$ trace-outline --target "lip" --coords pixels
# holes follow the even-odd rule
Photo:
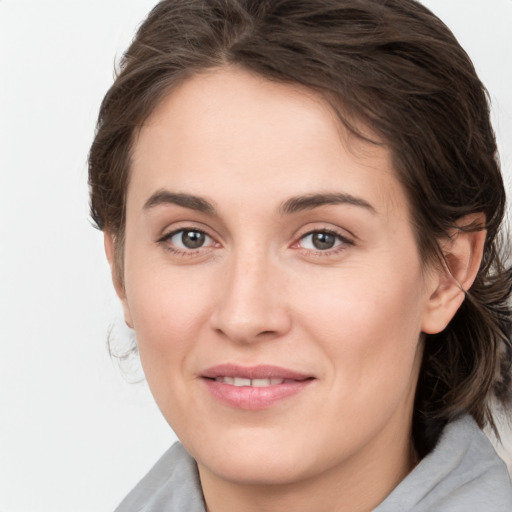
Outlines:
[[[261,365],[248,367],[232,364],[222,364],[207,369],[201,373],[200,377],[206,388],[215,399],[233,408],[247,410],[258,410],[267,409],[278,403],[299,393],[304,390],[315,380],[313,376],[305,374],[288,369],[272,365]],[[264,387],[236,386],[215,380],[220,377],[239,377],[249,379],[283,379],[283,383]]]
[[[234,364],[222,364],[207,369],[201,373],[201,377],[213,379],[220,377],[239,377],[251,379],[261,379],[276,378],[280,379],[300,381],[312,378],[312,376],[281,367],[272,365],[243,366]]]

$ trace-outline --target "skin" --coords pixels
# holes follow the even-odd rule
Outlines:
[[[297,86],[274,83],[237,68],[225,68],[198,75],[173,90],[149,117],[135,141],[127,201],[123,283],[117,281],[112,237],[106,232],[106,251],[113,268],[114,283],[123,304],[126,322],[134,328],[147,381],[164,416],[198,464],[206,504],[211,512],[264,510],[323,511],[371,511],[416,464],[411,444],[411,416],[422,351],[422,332],[440,332],[448,323],[465,296],[457,282],[468,288],[478,267],[482,241],[476,234],[462,234],[445,243],[451,274],[442,268],[426,268],[418,253],[405,194],[394,173],[387,147],[370,145],[346,134],[332,112],[318,96]],[[265,409],[249,411],[227,406],[212,397],[200,375],[205,369],[225,362],[248,366],[270,363],[314,377],[304,390]],[[340,194],[345,200],[336,204],[306,205],[295,211],[282,212],[287,200],[314,194]],[[195,249],[185,247],[179,229],[205,232],[204,244]],[[311,232],[335,232],[333,248],[315,248]],[[211,208],[199,212],[197,201],[179,205],[169,193],[201,197]]]

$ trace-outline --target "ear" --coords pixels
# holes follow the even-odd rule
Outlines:
[[[111,233],[105,230],[104,233],[104,244],[106,256],[110,266],[112,280],[116,293],[120,300],[123,308],[125,322],[129,328],[133,328],[133,324],[126,296],[125,287],[122,281],[118,261],[116,255],[114,237]]]
[[[458,228],[453,230],[449,237],[440,243],[444,258],[439,267],[431,269],[428,279],[430,289],[422,324],[422,332],[429,334],[435,334],[444,330],[459,308],[464,300],[466,293],[472,285],[477,275],[482,258],[486,235],[484,214],[472,214],[462,218],[457,222]],[[473,226],[475,230],[463,230]]]

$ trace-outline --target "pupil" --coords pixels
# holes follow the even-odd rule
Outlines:
[[[182,242],[184,246],[190,249],[200,248],[204,243],[205,239],[205,234],[197,231],[187,231],[182,234]]]
[[[333,247],[335,243],[335,236],[331,234],[327,233],[314,233],[312,241],[316,249],[322,250],[329,249]]]

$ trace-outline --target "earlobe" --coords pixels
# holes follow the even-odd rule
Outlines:
[[[119,270],[115,251],[116,251],[115,247],[114,236],[109,232],[105,230],[104,233],[104,244],[106,256],[110,266],[112,280],[116,293],[120,300],[123,308],[125,322],[129,328],[133,328],[133,324],[127,301],[124,283],[122,282]]]
[[[484,214],[473,214],[461,218],[458,223],[459,228],[454,230],[446,240],[441,241],[440,245],[443,252],[444,258],[437,269],[431,269],[429,280],[431,284],[422,326],[422,332],[429,334],[436,334],[444,330],[459,308],[464,300],[466,293],[472,285],[480,267],[486,237],[485,218]]]

